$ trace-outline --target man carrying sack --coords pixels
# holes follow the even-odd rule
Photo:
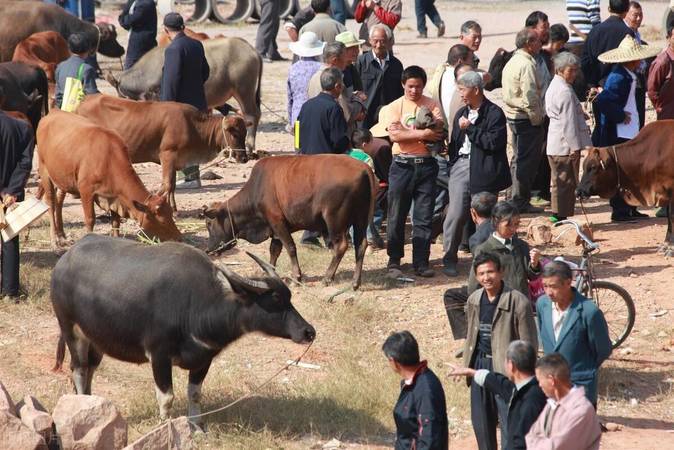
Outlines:
[[[56,81],[55,103],[57,108],[70,112],[74,112],[77,108],[83,99],[84,95],[94,94],[99,92],[96,84],[96,72],[94,68],[85,61],[91,51],[90,45],[86,37],[83,33],[72,33],[68,39],[68,45],[69,49],[72,54],[68,59],[58,64],[55,75]]]
[[[30,126],[25,122],[11,118],[0,110],[0,199],[4,210],[17,202],[24,201],[24,189],[32,167],[32,161],[34,146],[34,136]],[[0,297],[18,300],[19,294],[19,235],[6,242],[2,241],[0,254],[1,278]],[[0,87],[0,98],[4,98],[4,93]]]

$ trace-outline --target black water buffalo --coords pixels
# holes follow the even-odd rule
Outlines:
[[[317,231],[329,236],[334,252],[333,258],[323,279],[327,284],[333,280],[338,266],[348,246],[347,233],[352,225],[354,232],[353,240],[356,257],[356,265],[353,278],[353,288],[357,289],[360,284],[363,260],[367,245],[366,229],[372,218],[374,205],[375,185],[373,172],[367,165],[346,155],[319,154],[321,155],[280,156],[262,159],[254,166],[249,179],[237,194],[224,202],[216,202],[203,209],[209,234],[209,252],[216,251],[237,238],[241,238],[253,243],[260,243],[271,237],[270,252],[271,263],[275,265],[282,249],[286,249],[290,257],[294,279],[301,280],[301,273],[297,259],[296,248],[291,233],[298,230]]]
[[[121,57],[124,53],[124,48],[116,41],[117,35],[114,25],[108,24],[93,24],[82,20],[70,14],[58,5],[45,3],[38,1],[1,1],[0,6],[0,61],[11,61],[15,48],[19,43],[34,33],[45,31],[55,31],[59,33],[67,40],[70,35],[76,32],[84,33],[92,49],[96,48],[103,55],[115,58]]]
[[[184,244],[168,243],[151,246],[127,240],[90,234],[84,237],[62,256],[54,268],[51,283],[52,305],[61,330],[57,354],[55,371],[62,366],[66,343],[70,352],[73,381],[78,394],[91,394],[92,377],[104,354],[132,363],[151,362],[161,417],[167,417],[173,402],[172,366],[176,365],[190,372],[187,392],[189,416],[199,415],[201,386],[214,357],[229,344],[248,332],[258,331],[274,336],[290,339],[297,343],[308,343],[315,338],[315,330],[293,307],[289,290],[270,265],[249,254],[268,275],[262,278],[245,278],[223,267],[214,265],[203,252]]]
[[[4,95],[3,109],[19,111],[25,114],[29,119],[35,131],[42,116],[48,114],[49,89],[47,76],[41,68],[20,62],[6,62],[0,64],[0,85],[3,89]]]
[[[668,255],[674,254],[674,232],[672,226],[674,222],[674,166],[671,162],[674,158],[674,120],[660,120],[646,125],[635,138],[623,144],[602,148],[590,147],[583,165],[583,175],[577,188],[577,195],[583,199],[597,194],[603,198],[611,198],[617,193],[621,194],[627,203],[634,206],[669,206],[668,224],[663,251]]]

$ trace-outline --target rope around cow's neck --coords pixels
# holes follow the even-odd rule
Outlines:
[[[618,187],[618,191],[620,194],[623,190],[621,185],[620,170],[619,163],[616,150],[615,145],[610,146],[611,150],[612,150],[616,165],[617,181]]]

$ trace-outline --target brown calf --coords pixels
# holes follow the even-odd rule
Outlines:
[[[82,117],[54,109],[38,126],[37,134],[40,144],[38,148],[40,182],[50,208],[51,238],[53,248],[66,244],[66,238],[63,228],[62,209],[66,192],[81,198],[86,229],[91,232],[95,223],[94,204],[97,198],[105,199],[107,204],[121,204],[148,235],[164,240],[180,240],[181,236],[173,220],[172,213],[165,196],[150,194],[134,170],[129,159],[126,147],[118,134],[111,130],[98,126]],[[120,216],[117,211],[111,209],[113,235],[119,235]]]
[[[55,81],[55,69],[58,64],[68,58],[70,54],[66,40],[57,32],[53,31],[46,31],[33,34],[19,43],[14,50],[12,61],[24,62],[42,68],[46,74],[50,85],[50,91],[52,91]]]
[[[186,27],[184,30],[184,32],[187,36],[202,42],[203,41],[211,38],[207,33],[200,32],[196,32]],[[165,32],[161,32],[157,38],[158,46],[161,47],[166,47],[171,43],[169,36]],[[213,38],[221,37],[224,35],[218,34]]]

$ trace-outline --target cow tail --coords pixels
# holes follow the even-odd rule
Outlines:
[[[47,75],[44,71],[41,71],[40,94],[42,95],[43,105],[43,112],[45,116],[49,113],[49,87]],[[33,130],[36,132],[38,130]]]
[[[263,68],[262,56],[258,55],[260,66],[258,81],[256,92],[256,99],[255,97],[256,105],[259,111],[260,111],[261,105],[261,84]]]
[[[377,189],[377,185],[374,174],[372,170],[368,170],[369,181],[370,185],[370,206],[368,218],[368,225],[372,224],[373,218],[376,203],[377,193],[378,195]]]
[[[52,369],[53,372],[57,372],[62,370],[62,367],[65,356],[65,348],[66,346],[65,339],[62,333],[59,336],[58,345],[57,343],[56,360],[55,365]]]

